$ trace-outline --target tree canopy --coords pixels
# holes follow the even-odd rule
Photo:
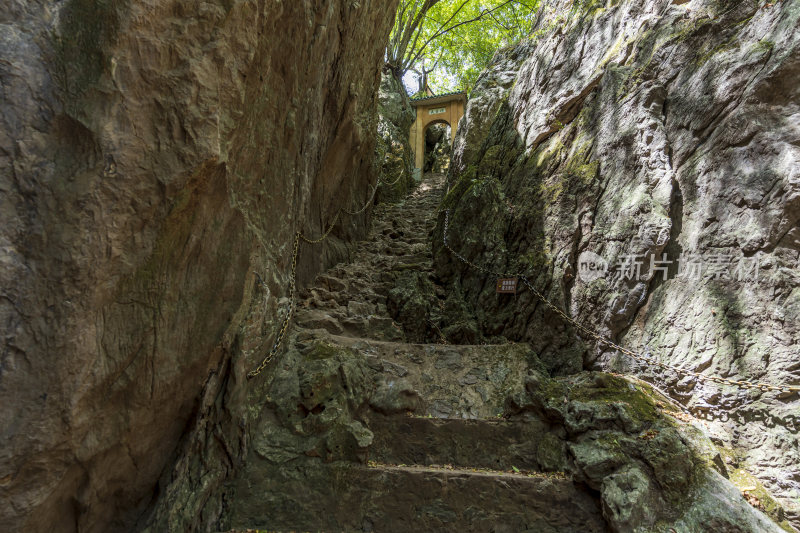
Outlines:
[[[486,67],[497,50],[522,39],[532,31],[538,0],[401,0],[398,9],[386,54],[387,64],[398,78],[402,79],[407,72],[414,72],[419,78],[419,90],[424,90],[426,85],[439,92],[471,89],[479,73]]]

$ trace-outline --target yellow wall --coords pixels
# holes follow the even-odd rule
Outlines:
[[[450,101],[432,104],[415,106],[416,112],[416,119],[410,130],[410,143],[415,155],[415,168],[424,169],[425,133],[428,126],[434,123],[441,122],[447,123],[451,129],[451,143],[454,141],[458,122],[464,113],[464,101],[462,96],[459,96]],[[443,113],[430,115],[429,111],[433,109],[440,109],[441,107],[447,110]]]

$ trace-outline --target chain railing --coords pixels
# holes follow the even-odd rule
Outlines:
[[[292,258],[289,291],[289,304],[286,315],[283,321],[274,343],[271,349],[261,362],[258,367],[247,374],[248,379],[256,377],[262,372],[278,352],[281,346],[292,316],[294,311],[295,301],[294,297],[296,285],[296,279],[297,261],[300,239],[303,237],[299,231],[295,235]]]
[[[565,312],[537,290],[524,273],[502,273],[474,263],[451,247],[448,241],[450,210],[446,208],[443,235],[443,243],[446,249],[464,264],[478,271],[497,277],[517,277],[543,303],[563,320],[572,326],[585,337],[591,338],[599,344],[606,346],[648,366],[656,366],[664,370],[670,370],[682,375],[692,376],[700,381],[706,381],[748,389],[794,393],[800,392],[800,386],[780,385],[742,380],[737,380],[704,374],[659,361],[655,358],[624,347],[579,322]],[[297,231],[295,235],[292,257],[292,266],[289,287],[289,305],[273,346],[256,369],[248,373],[248,378],[253,378],[259,375],[279,351],[294,312],[298,254],[300,241],[310,244],[318,244],[327,239],[343,213],[353,216],[363,213],[372,203],[379,186],[380,182],[376,185],[369,199],[358,211],[349,211],[343,208],[339,209],[325,232],[318,238],[312,239]],[[391,187],[400,180],[402,174],[391,184],[382,184]]]
[[[525,274],[518,274],[500,273],[470,261],[450,246],[448,239],[450,210],[446,209],[445,214],[443,241],[445,248],[464,264],[476,270],[498,277],[518,277],[538,299],[567,323],[571,325],[584,336],[593,339],[600,344],[606,346],[649,366],[656,366],[666,370],[671,370],[681,375],[686,375],[694,377],[701,381],[706,381],[739,387],[745,389],[754,389],[762,391],[776,391],[786,393],[795,393],[800,392],[800,386],[780,385],[742,380],[737,380],[704,374],[665,363],[654,358],[619,345],[608,338],[585,326],[570,316],[544,296],[540,291],[536,289]]]
[[[378,189],[382,185],[388,187],[395,186],[404,175],[400,174],[392,183],[377,182],[370,197],[361,208],[355,211],[350,211],[340,207],[326,231],[319,238],[311,239],[298,231],[295,235],[292,255],[291,270],[289,285],[289,303],[286,314],[271,349],[256,368],[248,373],[247,377],[251,379],[259,375],[268,365],[279,351],[291,321],[295,308],[295,297],[297,274],[297,263],[300,242],[302,241],[308,244],[319,244],[327,239],[343,214],[354,216],[362,214],[373,202]]]

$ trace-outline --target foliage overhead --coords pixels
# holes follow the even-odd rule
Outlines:
[[[497,50],[516,42],[530,34],[534,25],[538,0],[400,0],[386,55],[387,65],[400,80],[408,72],[414,72],[419,78],[419,91],[424,90],[426,84],[438,92],[470,89],[480,73],[488,64]]]

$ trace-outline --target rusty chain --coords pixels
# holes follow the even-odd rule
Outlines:
[[[311,239],[298,231],[295,235],[292,257],[291,270],[289,285],[289,305],[287,311],[272,347],[258,366],[247,374],[248,380],[257,377],[273,359],[280,349],[292,318],[295,306],[295,296],[297,273],[297,262],[300,241],[310,244],[319,244],[328,238],[343,213],[353,216],[363,213],[372,203],[380,185],[391,187],[397,184],[403,175],[401,174],[391,183],[385,183],[377,182],[370,197],[364,205],[356,211],[349,211],[343,208],[339,209],[327,229],[319,238]],[[258,275],[258,280],[264,287],[264,283]]]
[[[474,263],[470,261],[451,247],[448,241],[449,221],[450,210],[446,209],[445,214],[443,241],[445,248],[464,264],[476,270],[498,277],[518,277],[539,300],[566,322],[576,328],[583,336],[591,338],[600,344],[606,346],[649,366],[655,365],[665,370],[671,370],[679,374],[695,377],[700,381],[707,381],[749,389],[764,391],[775,391],[787,393],[795,393],[800,392],[800,386],[781,385],[730,379],[717,376],[711,376],[664,363],[653,358],[626,348],[580,323],[567,314],[537,290],[524,274],[518,274],[500,273]]]
[[[272,348],[264,358],[257,368],[248,373],[247,377],[251,379],[259,375],[274,357],[279,350],[293,314],[295,302],[294,298],[296,283],[296,275],[297,261],[300,239],[303,237],[299,231],[295,235],[292,258],[291,272],[289,290],[289,305],[287,312]]]

